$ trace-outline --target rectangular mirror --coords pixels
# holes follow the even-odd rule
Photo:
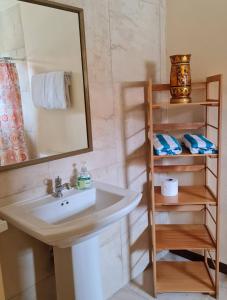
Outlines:
[[[92,150],[92,142],[89,97],[87,69],[85,39],[83,9],[72,7],[44,0],[0,0],[0,24],[1,28],[0,35],[0,171],[39,163],[87,152]]]

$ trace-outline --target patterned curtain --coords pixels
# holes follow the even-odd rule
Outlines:
[[[18,75],[15,63],[4,62],[0,62],[0,153],[1,165],[6,165],[24,161],[28,160],[28,152],[25,140],[24,126],[22,110],[21,98]]]

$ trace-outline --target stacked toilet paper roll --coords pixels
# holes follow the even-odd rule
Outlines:
[[[165,179],[164,179],[161,185],[161,192],[163,196],[176,196],[178,193],[178,180],[174,178],[167,178]]]

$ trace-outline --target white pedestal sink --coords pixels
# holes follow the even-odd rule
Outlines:
[[[59,199],[52,196],[47,196],[40,199],[20,202],[0,208],[0,215],[5,218],[8,222],[32,236],[49,245],[53,246],[54,253],[57,293],[57,300],[103,300],[103,294],[100,265],[98,233],[103,230],[109,225],[117,221],[132,211],[140,202],[142,194],[123,189],[109,185],[95,182],[93,188],[82,191],[73,190],[66,192],[64,197]]]

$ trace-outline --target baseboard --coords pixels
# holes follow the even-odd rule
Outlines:
[[[170,252],[174,254],[182,257],[192,261],[202,261],[204,260],[204,256],[187,250],[171,250]],[[220,272],[224,274],[227,274],[227,264],[220,262],[219,265]],[[212,262],[210,258],[208,258],[208,263],[210,268],[214,269],[213,263]]]

